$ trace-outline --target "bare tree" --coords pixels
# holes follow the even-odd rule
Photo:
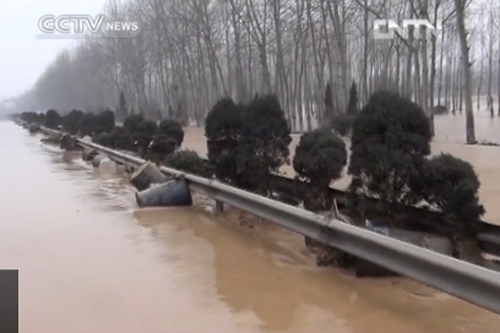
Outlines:
[[[153,118],[175,118],[201,126],[210,107],[221,97],[229,96],[241,102],[247,102],[257,93],[275,93],[282,104],[291,128],[295,131],[304,131],[329,123],[328,117],[333,113],[345,113],[349,86],[353,80],[360,83],[360,106],[378,89],[388,89],[398,91],[421,105],[433,125],[432,107],[438,102],[459,111],[464,96],[467,116],[467,142],[475,139],[472,112],[468,112],[467,97],[473,89],[481,96],[487,82],[488,96],[497,88],[500,98],[500,63],[494,60],[500,51],[500,44],[495,45],[499,23],[492,14],[487,21],[481,8],[487,0],[478,0],[470,4],[466,16],[464,0],[275,0],[130,0],[126,2],[108,0],[105,12],[110,18],[139,20],[142,24],[142,33],[134,38],[85,40],[65,55],[55,59],[31,90],[20,96],[19,100],[34,108],[80,108],[95,109],[117,105],[121,90],[127,98],[127,102],[135,112],[142,112]],[[408,40],[396,33],[396,39],[387,41],[373,40],[372,19],[392,18],[399,21],[411,17],[428,19],[435,24],[439,18],[443,21],[443,32],[429,40],[414,38],[413,33]],[[328,116],[325,105],[325,88],[329,81],[332,89]],[[464,50],[478,56],[474,66],[470,67],[470,59],[463,59]],[[466,41],[468,32],[485,37]],[[498,82],[494,78],[497,68]]]
[[[463,85],[465,102],[466,122],[466,143],[471,144],[476,143],[474,121],[472,102],[472,90],[471,73],[470,69],[471,65],[469,59],[469,46],[467,40],[467,34],[465,26],[465,18],[466,0],[454,0],[456,9],[457,25],[461,49],[463,77]]]
[[[488,18],[488,33],[485,37],[488,42],[486,55],[488,59],[488,73],[487,94],[488,108],[490,112],[491,117],[494,117],[494,109],[492,97],[492,90],[493,68],[493,51],[495,35],[494,26],[494,13],[495,12],[491,11]],[[492,9],[490,6],[490,10]]]
[[[497,111],[499,116],[500,116],[500,38],[498,38],[499,42],[498,46],[498,50],[497,54],[498,58],[498,64],[497,68],[498,74],[497,72],[498,78],[498,83],[497,87],[498,91],[497,97],[498,103]],[[498,11],[500,15],[500,7],[498,10]],[[499,24],[498,23],[500,29],[500,22]],[[500,36],[500,33],[499,34]]]

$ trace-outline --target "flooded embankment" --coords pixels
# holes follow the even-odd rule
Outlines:
[[[473,165],[480,180],[481,186],[479,191],[480,199],[486,210],[483,220],[493,224],[500,225],[500,174],[500,147],[494,146],[472,145],[465,145],[465,116],[459,114],[449,115],[435,117],[435,129],[436,135],[432,144],[432,154],[448,153],[467,161]],[[476,136],[478,141],[500,142],[500,117],[490,118],[488,114],[478,113],[476,117]],[[203,128],[185,128],[184,148],[196,150],[201,155],[205,157],[207,153],[206,141]],[[344,176],[331,186],[342,190],[346,189],[351,179],[344,170]],[[300,135],[293,134],[290,149],[292,159],[297,145],[300,139]],[[291,165],[285,165],[281,170],[286,177],[294,177],[294,171]],[[346,141],[348,148],[350,142]]]
[[[240,225],[240,212],[229,211],[223,216],[214,215],[207,208],[207,198],[195,196],[196,205],[190,208],[138,209],[134,201],[133,190],[124,176],[94,170],[80,160],[78,155],[63,153],[55,147],[41,145],[40,138],[10,123],[0,123],[0,154],[2,158],[0,182],[0,267],[20,269],[20,333],[118,333],[211,332],[216,333],[249,332],[352,332],[415,333],[498,332],[500,317],[459,300],[404,279],[358,280],[340,271],[315,267],[313,256],[306,251],[301,237],[248,217],[254,224],[253,229]]]

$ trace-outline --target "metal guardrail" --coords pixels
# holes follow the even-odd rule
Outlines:
[[[412,226],[415,230],[429,231],[445,237],[448,237],[453,230],[452,226],[446,223],[444,217],[441,212],[433,211],[424,208],[408,206],[400,204],[392,203],[391,208],[395,213],[411,215],[415,221]],[[500,226],[483,221],[479,221],[479,227],[480,231],[477,237],[479,246],[483,252],[489,254],[500,257]],[[270,180],[273,187],[285,189],[285,191],[293,191],[296,185],[294,179],[292,179],[272,174]],[[329,191],[339,204],[349,205],[349,201],[353,198],[349,193],[336,189],[330,187]],[[368,198],[355,195],[356,201],[364,203],[365,207],[375,207],[380,203],[380,199]],[[414,223],[418,221],[418,226]]]
[[[271,221],[289,230],[311,238],[359,257],[432,287],[494,312],[500,314],[500,274],[496,272],[389,237],[333,219],[329,220],[324,217],[308,211],[229,186],[213,179],[207,179],[165,167],[159,167],[162,172],[174,175],[183,175],[192,189],[203,191],[207,196]],[[94,149],[109,156],[112,160],[133,166],[139,166],[147,161],[140,158],[128,155],[103,146],[77,139],[77,144],[83,147]]]
[[[446,227],[441,228],[436,225],[445,225],[441,223],[436,224],[435,221],[442,221],[443,218],[441,213],[436,211],[431,211],[426,208],[402,205],[402,204],[393,203],[392,208],[398,211],[406,211],[411,214],[422,219],[423,224],[439,234],[444,235],[448,234],[446,228]],[[500,256],[500,226],[484,221],[479,221],[481,231],[482,230],[478,236],[482,249],[491,252],[495,255]],[[346,202],[350,200],[351,196],[348,192],[330,187],[329,190],[332,195],[336,198],[338,202]],[[294,179],[285,177],[278,175],[271,175],[271,182],[282,185],[289,188],[294,185]],[[363,201],[369,204],[375,205],[381,200],[367,197],[356,196],[358,200]],[[58,131],[46,128],[41,129],[47,132],[54,134],[61,134]],[[432,223],[424,223],[428,220],[432,220]]]

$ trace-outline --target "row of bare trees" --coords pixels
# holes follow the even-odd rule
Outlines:
[[[453,110],[466,110],[468,117],[468,141],[474,141],[472,93],[487,97],[488,105],[480,107],[494,114],[500,113],[500,4],[495,0],[173,0],[132,0],[124,3],[110,0],[105,9],[106,15],[119,21],[137,21],[141,23],[141,32],[137,37],[116,39],[87,39],[74,49],[62,53],[46,71],[33,88],[18,98],[19,106],[25,109],[49,109],[67,110],[78,107],[87,110],[115,108],[121,91],[125,94],[131,112],[141,112],[153,118],[175,117],[201,124],[210,107],[221,97],[228,96],[245,103],[256,94],[276,93],[286,113],[293,131],[309,130],[326,121],[333,115],[325,112],[324,91],[329,82],[333,93],[333,114],[346,112],[349,88],[353,81],[357,83],[361,103],[378,88],[396,90],[418,102],[432,119],[432,106],[442,104]],[[443,23],[443,32],[428,39],[403,38],[399,36],[389,41],[373,39],[373,19],[390,18],[399,21],[409,18],[425,18],[436,24],[440,18]]]

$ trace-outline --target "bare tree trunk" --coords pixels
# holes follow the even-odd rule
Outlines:
[[[404,95],[409,98],[411,98],[412,86],[411,77],[412,79],[412,53],[413,53],[411,49],[408,49],[407,59],[406,64],[406,82],[405,93]],[[411,43],[411,42],[412,41],[408,42]]]
[[[498,54],[499,52],[498,60],[498,64],[497,68],[498,74],[497,72],[498,77],[498,81],[497,90],[498,90],[497,99],[498,104],[497,108],[498,116],[500,116],[500,38],[498,38],[499,43],[498,46]],[[500,8],[499,10],[499,15],[500,13]]]
[[[460,69],[458,87],[457,86],[458,91],[458,107],[461,114],[463,111],[463,107],[464,95],[463,97],[464,89],[464,77],[463,66],[460,64],[459,66],[461,70]],[[472,95],[471,98],[472,100]]]
[[[488,49],[488,85],[487,90],[488,108],[490,112],[490,116],[494,118],[494,109],[492,97],[492,89],[493,67],[493,54],[494,28],[493,30],[494,24],[494,19],[493,12],[490,12],[489,19],[489,26]]]
[[[258,16],[254,5],[253,0],[247,0],[245,1],[247,12],[247,20],[244,22],[248,22],[246,26],[247,31],[254,41],[257,47],[261,68],[261,80],[263,93],[272,93],[271,78],[268,62],[268,54],[267,50],[268,46],[267,25],[267,2],[262,3],[264,7],[262,11],[264,16],[261,20]]]
[[[368,40],[369,36],[368,25],[368,9],[367,11],[368,4],[368,0],[364,0],[363,17],[363,58],[362,81],[362,100],[364,105],[368,99],[368,89],[367,78],[368,64],[367,66],[368,60]],[[398,53],[398,65],[399,63],[400,57]],[[398,66],[398,73],[399,71],[399,64]]]
[[[398,92],[401,84],[401,50],[400,46],[397,50],[396,60],[395,77],[394,83],[396,92],[397,90]]]
[[[451,61],[450,59],[450,63],[447,67],[446,81],[445,92],[445,102],[446,104],[449,108],[454,110],[454,105],[452,108],[453,99],[452,95],[453,87],[453,74],[451,70],[452,66],[451,65]]]
[[[289,105],[289,94],[288,79],[287,74],[285,68],[284,60],[282,28],[282,5],[281,0],[274,0],[273,3],[273,16],[275,28],[276,42],[276,48],[277,52],[276,57],[276,70],[277,84],[276,91],[281,98],[281,102],[287,114],[291,112]]]
[[[326,55],[328,66],[328,72],[327,70],[328,76],[327,81],[332,82],[334,75],[333,53],[331,44],[330,42],[328,26],[328,14],[326,9],[327,5],[325,4],[326,0],[320,0],[319,2],[322,21],[322,30],[324,35],[328,37],[325,38]],[[334,108],[334,113],[339,111],[335,108]],[[313,0],[307,0],[308,4]],[[296,0],[299,1],[304,1],[302,0]]]
[[[231,20],[233,29],[234,41],[234,49],[233,51],[235,55],[236,65],[236,76],[237,92],[236,97],[238,101],[243,101],[247,98],[244,78],[242,62],[241,55],[241,38],[240,27],[238,21],[238,17],[235,12],[235,8],[233,6],[231,9]]]
[[[294,50],[293,65],[294,69],[293,74],[294,78],[293,89],[293,96],[295,96],[294,103],[294,108],[291,113],[290,123],[295,123],[298,131],[304,131],[304,116],[303,109],[304,101],[302,91],[302,82],[306,59],[304,56],[304,47],[307,38],[307,34],[302,27],[302,16],[305,4],[303,0],[295,0],[295,9],[299,18],[296,27],[293,38],[294,46]]]
[[[310,33],[311,40],[312,54],[314,71],[317,77],[319,86],[322,87],[324,86],[322,80],[323,75],[322,74],[323,69],[320,65],[319,53],[318,51],[317,40],[314,25],[313,13],[311,7],[311,1],[309,0],[306,7],[307,14],[308,30]],[[323,124],[329,124],[331,120],[329,117],[331,114],[326,113],[329,111],[324,108],[321,108],[318,113],[317,118],[318,123]]]
[[[453,64],[451,72],[452,76],[451,77],[451,89],[452,107],[455,112],[458,111],[458,96],[457,98],[460,83],[460,79],[462,71],[461,72],[460,66],[457,66],[456,62],[457,62],[453,56],[452,59],[452,64]]]
[[[296,71],[296,80],[295,95],[298,96],[296,108],[295,112],[293,114],[297,114],[299,119],[298,130],[303,132],[305,127],[304,124],[304,115],[303,80],[303,76],[306,64],[304,42],[300,42],[302,43],[297,43],[296,56],[298,67],[298,74]]]
[[[484,58],[481,54],[480,58],[481,58],[480,64],[479,77],[479,78],[477,94],[477,109],[479,112],[480,108],[480,99],[482,87],[483,71],[483,63]]]
[[[306,131],[310,131],[312,128],[312,124],[311,117],[312,115],[310,105],[310,97],[311,99],[310,88],[311,85],[310,80],[309,71],[305,71],[304,74],[304,79],[303,90],[304,98],[303,100],[305,105],[304,106],[306,117]],[[307,48],[303,47],[303,60],[305,65],[305,57],[306,49]]]
[[[422,88],[422,105],[427,115],[429,120],[429,126],[433,137],[434,135],[434,123],[433,114],[431,106],[434,102],[430,99],[433,95],[431,92],[430,85],[433,85],[435,73],[434,72],[433,67],[435,67],[435,42],[433,43],[432,50],[432,62],[431,69],[432,71],[431,76],[432,78],[430,83],[429,80],[428,55],[427,46],[427,42],[425,38],[422,42],[422,81],[420,85]]]
[[[437,37],[433,35],[431,42],[431,65],[430,76],[429,95],[429,99],[431,110],[432,123],[433,127],[434,132],[434,124],[433,119],[434,115],[432,109],[435,104],[435,95],[436,61]],[[438,25],[437,24],[439,5],[440,7],[440,1],[436,1],[435,3],[433,17],[434,15],[434,26]],[[428,5],[427,3],[426,1],[426,5]]]
[[[239,84],[240,84],[239,80],[235,76],[233,72],[233,64],[231,55],[230,26],[231,28],[230,21],[230,10],[227,6],[224,9],[224,28],[225,50],[227,71],[226,75],[227,75],[226,79],[228,84],[226,93],[225,97],[230,97],[234,99],[234,90],[237,94]],[[236,88],[230,83],[235,82]]]
[[[476,143],[473,111],[472,104],[472,95],[471,76],[468,45],[467,42],[467,33],[465,27],[465,20],[464,16],[466,0],[454,0],[457,19],[457,25],[460,42],[462,59],[462,66],[464,81],[466,117],[466,141],[468,144],[472,144]]]
[[[422,106],[424,105],[423,94],[423,86],[421,76],[421,69],[419,53],[418,51],[415,51],[414,57],[415,61],[414,60],[415,65],[414,84],[414,88],[413,90],[416,95],[415,96],[415,102]],[[427,110],[424,110],[427,116]]]
[[[437,100],[439,105],[441,105],[441,99],[443,80],[443,75],[444,71],[443,64],[443,51],[444,35],[444,29],[442,30],[441,39],[440,57],[439,62],[439,70],[438,89],[438,93]],[[448,104],[447,106],[445,101],[445,104],[448,108]],[[445,79],[446,81],[446,76]]]
[[[340,110],[346,110],[348,97],[348,71],[347,50],[345,33],[344,29],[343,18],[340,12],[342,6],[338,6],[340,1],[327,1],[326,5],[334,28],[336,42],[338,51],[338,59],[340,74],[340,94],[336,95],[341,97],[340,102]]]
[[[254,73],[253,66],[253,50],[252,46],[250,42],[251,37],[250,37],[247,32],[246,37],[246,41],[248,48],[247,53],[248,51],[248,71],[249,85],[248,98],[252,97],[255,91],[254,82],[254,78],[253,71]]]

